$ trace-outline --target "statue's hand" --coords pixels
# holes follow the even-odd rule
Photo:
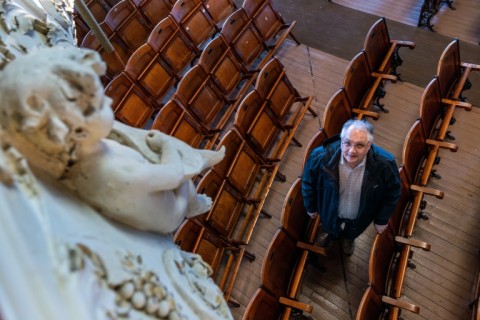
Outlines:
[[[189,218],[210,211],[212,207],[213,203],[212,199],[208,196],[204,194],[197,194],[190,202],[187,211],[187,217]]]
[[[165,164],[171,164],[173,163],[177,165],[181,163],[181,159],[180,154],[173,144],[173,138],[159,131],[153,131],[153,130],[147,133],[146,141],[149,148],[154,152],[158,154],[160,159],[160,163]]]

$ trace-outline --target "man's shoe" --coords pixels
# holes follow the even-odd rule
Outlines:
[[[334,241],[332,241],[328,235],[328,234],[324,233],[326,234],[321,234],[315,243],[316,246],[325,248],[326,251],[329,251],[332,247],[334,243]]]
[[[342,245],[343,251],[346,256],[350,256],[354,253],[355,247],[355,243],[353,239],[343,239]]]

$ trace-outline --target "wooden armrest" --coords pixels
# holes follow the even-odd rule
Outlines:
[[[327,254],[327,252],[325,248],[317,246],[318,245],[311,244],[304,242],[298,241],[297,243],[297,247],[301,249],[305,250],[319,254],[326,256]]]
[[[243,198],[246,202],[253,203],[258,203],[263,200],[259,198],[249,197],[242,196],[242,200]]]
[[[440,141],[431,139],[427,139],[426,142],[428,145],[437,146],[440,148],[448,149],[452,152],[454,152],[458,151],[458,147],[456,144],[450,143],[444,141]]]
[[[366,117],[370,117],[374,119],[374,120],[378,120],[379,118],[379,113],[371,111],[359,109],[357,108],[352,108],[352,112],[356,114],[360,114]]]
[[[475,70],[480,70],[480,65],[476,64],[469,63],[463,62],[460,63],[461,67],[474,69]]]
[[[408,245],[415,247],[420,248],[426,251],[430,251],[431,247],[431,246],[429,243],[422,241],[414,239],[402,237],[400,236],[396,236],[395,239],[396,242]]]
[[[402,47],[406,46],[410,48],[410,49],[414,49],[416,45],[416,43],[412,41],[400,40],[391,40],[391,43],[395,43],[398,46]]]
[[[441,191],[436,189],[424,187],[416,185],[411,185],[410,188],[411,190],[421,192],[426,194],[433,195],[439,199],[443,199],[444,195],[444,192]]]
[[[318,215],[309,223],[313,224],[312,228],[310,230],[307,238],[310,243],[313,243],[318,233],[318,230],[320,226],[320,215],[316,214]]]
[[[471,103],[463,102],[458,100],[454,100],[445,98],[442,98],[442,103],[453,105],[456,107],[460,107],[465,109],[467,111],[471,111],[472,107],[472,105]]]
[[[310,98],[310,96],[306,96],[302,97],[296,97],[293,102],[305,102],[309,103],[308,101]]]
[[[389,80],[393,82],[396,82],[398,78],[394,75],[381,73],[373,72],[372,71],[371,75],[376,78],[381,78],[387,80]]]
[[[290,28],[291,24],[284,24],[278,29],[281,30]]]
[[[281,161],[282,160],[278,157],[270,157],[266,159],[269,163],[277,163]]]
[[[308,109],[312,103],[314,99],[314,96],[310,95],[310,96],[301,97],[301,102],[306,101],[305,105]]]
[[[287,306],[305,311],[312,314],[313,308],[311,305],[298,301],[285,297],[280,297],[279,299],[279,303]]]
[[[417,314],[419,313],[420,309],[419,307],[413,304],[386,296],[382,296],[382,302],[395,306],[399,307],[399,308],[407,310]]]

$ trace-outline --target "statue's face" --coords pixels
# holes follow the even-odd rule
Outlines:
[[[81,149],[95,144],[108,135],[113,125],[114,116],[110,106],[112,100],[104,95],[104,90],[99,78],[101,62],[98,56],[85,51],[74,50],[44,51],[38,56],[20,58],[12,62],[3,72],[1,104],[0,120],[7,138],[29,161],[37,163],[41,167],[54,166],[53,171],[60,174],[69,165],[74,164]]]
[[[77,148],[83,144],[92,144],[107,136],[113,125],[114,116],[111,107],[111,99],[104,95],[103,87],[95,73],[84,74],[76,79],[75,74],[61,78],[55,76],[46,78],[51,82],[39,84],[39,88],[31,91],[23,106],[18,109],[17,128],[29,137],[34,145],[46,150]]]
[[[111,107],[112,100],[104,94],[104,89],[98,77],[93,73],[85,76],[81,79],[68,79],[59,86],[60,99],[56,100],[50,99],[56,102],[52,104],[52,108],[62,120],[70,128],[68,141],[72,141],[82,144],[89,144],[98,142],[101,139],[106,137],[112,129],[114,116]],[[66,82],[68,83],[66,88]]]

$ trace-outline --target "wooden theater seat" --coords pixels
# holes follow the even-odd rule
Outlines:
[[[464,102],[462,95],[463,90],[470,88],[471,84],[468,78],[471,71],[480,70],[480,65],[476,65],[468,63],[461,62],[460,55],[459,41],[458,39],[451,42],[444,50],[439,60],[437,68],[438,86],[439,88],[441,101],[444,105],[444,118],[449,121],[442,122],[437,135],[440,140],[451,137],[447,130],[448,126],[455,122],[454,111],[458,108],[462,108],[467,111],[471,111],[472,107],[471,103]]]
[[[175,137],[185,142],[194,148],[205,149],[212,149],[215,144],[218,137],[218,133],[209,133],[202,129],[202,128],[192,116],[175,100],[169,100],[160,110],[157,114],[150,129],[156,129]]]
[[[480,65],[461,61],[460,52],[459,39],[454,39],[443,51],[437,66],[437,75],[439,79],[440,91],[443,98],[454,100],[463,100],[462,92],[470,87],[471,83],[468,79],[470,72],[480,70]]]
[[[294,287],[295,279],[300,277],[295,276],[298,262],[302,255],[302,250],[297,247],[295,242],[283,229],[279,229],[275,234],[269,244],[262,264],[261,277],[261,286],[267,291],[277,298],[279,302],[283,305],[282,315],[281,319],[288,319],[292,308],[311,313],[313,309],[312,305],[298,301],[297,297],[299,286]],[[298,271],[303,272],[303,270]]]
[[[228,239],[233,240],[233,233],[245,204],[240,193],[227,183],[226,179],[221,178],[213,169],[207,171],[198,184],[196,192],[205,194],[212,198],[213,202],[212,209],[206,214],[201,222],[213,230],[217,234]]]
[[[246,204],[245,209],[245,215],[240,218],[237,223],[235,234],[233,238],[236,243],[248,244],[260,214],[270,217],[272,217],[263,211],[263,206],[275,178],[278,168],[278,164],[266,164],[244,140],[236,130],[230,129],[222,138],[217,147],[217,149],[225,147],[226,151],[224,159],[219,163],[212,167],[212,170],[216,172],[220,178],[225,179],[229,185],[233,187],[241,197],[242,202]],[[216,208],[214,203],[214,210],[226,210],[226,208]]]
[[[222,37],[218,36],[209,42],[200,56],[198,63],[210,76],[215,83],[229,101],[234,102],[240,100],[245,94],[255,79],[256,73],[247,71],[238,60],[231,49]]]
[[[235,109],[235,105],[229,102],[217,87],[211,78],[200,65],[196,65],[187,72],[180,81],[174,94],[174,99],[178,100],[186,110],[188,110],[207,131],[212,133],[217,132],[223,129]]]
[[[271,294],[263,288],[261,287],[256,290],[256,291],[250,300],[247,306],[244,314],[242,320],[278,320],[281,315],[282,309],[282,305],[279,300],[279,298]]]
[[[382,296],[382,301],[386,302],[392,305],[389,309],[388,314],[388,319],[398,319],[402,308],[418,314],[420,312],[420,308],[416,305],[398,300],[402,297],[404,281],[406,277],[407,267],[415,267],[411,261],[413,252],[411,247],[419,248],[426,251],[430,251],[431,247],[430,243],[410,238],[406,234],[406,237],[395,236],[395,242],[402,244],[401,251],[396,263],[396,269],[395,276],[392,283],[392,289],[388,298]],[[402,303],[400,304],[395,304],[396,300]]]
[[[153,114],[159,108],[153,100],[147,96],[145,92],[137,85],[124,73],[120,73],[105,87],[105,94],[111,98],[112,98],[112,108],[117,119],[126,124],[135,127],[144,128],[147,122]]]
[[[330,99],[327,104],[325,108],[322,120],[320,126],[324,131],[327,137],[332,137],[341,133],[342,128],[345,122],[353,118],[353,114],[343,88],[340,88]]]
[[[410,49],[415,49],[415,43],[411,41],[395,40],[391,40],[385,18],[383,17],[373,24],[366,36],[363,49],[364,49],[368,62],[373,72],[381,73],[392,74],[398,77],[399,75],[396,69],[402,64],[402,60],[399,55],[399,49],[402,47],[407,47]]]
[[[143,44],[145,43],[151,31],[153,26],[149,24],[145,18],[140,13],[136,7],[131,2],[124,0],[119,2],[111,8],[104,21],[105,23],[126,46],[128,49],[130,54]]]
[[[167,62],[158,54],[150,44],[145,43],[132,54],[125,67],[125,73],[138,85],[160,106],[164,104],[164,100],[167,94],[176,82],[175,73],[169,66]]]
[[[278,162],[282,159],[285,152],[291,141],[295,142],[298,147],[302,145],[294,138],[295,130],[282,127],[271,114],[267,109],[265,100],[262,99],[256,90],[253,90],[243,99],[237,110],[234,123],[235,128],[261,157],[265,161],[269,163]],[[296,126],[291,127],[296,129]]]
[[[310,140],[304,152],[301,171],[300,173],[302,173],[308,159],[312,151],[316,148],[322,145],[327,138],[327,136],[324,130],[320,129]]]
[[[397,236],[389,223],[388,227],[384,230],[382,234],[377,234],[372,245],[369,262],[369,285],[363,295],[357,314],[356,320],[384,319],[383,316],[387,314],[386,319],[397,319],[401,309],[407,310],[414,313],[418,314],[421,310],[417,305],[404,301],[397,290],[401,291],[406,274],[406,270],[408,262],[408,255],[406,261],[403,258],[405,254],[409,254],[412,246],[421,248],[425,250],[430,250],[430,245],[424,242],[408,238]],[[394,286],[395,288],[391,294],[387,289]],[[399,255],[399,248],[402,250]]]
[[[237,9],[236,3],[232,0],[202,0],[202,3],[207,12],[214,22],[215,22],[217,31],[220,31],[223,26],[223,24],[227,17]]]
[[[103,22],[105,17],[109,11],[116,3],[105,0],[90,0],[85,2],[85,4],[97,22],[99,23]],[[77,43],[81,44],[85,36],[90,30],[90,28],[85,21],[85,20],[80,14],[78,10],[74,6],[73,19],[75,23]]]
[[[156,26],[161,20],[168,16],[173,5],[170,0],[129,0],[136,6],[139,11],[145,18],[152,27]]]
[[[438,79],[436,76],[425,88],[420,101],[420,120],[424,135],[426,139],[426,143],[430,145],[425,165],[425,169],[421,177],[419,185],[426,185],[431,176],[440,177],[433,168],[434,165],[438,163],[440,159],[438,154],[440,148],[448,148],[451,152],[456,152],[458,148],[455,144],[441,144],[436,141],[443,141],[449,137],[451,137],[448,130],[450,124],[453,116],[453,113],[446,111],[445,106],[442,102]]]
[[[228,180],[230,178],[221,178],[212,168],[203,176],[198,185],[197,192],[209,195],[213,200],[212,209],[206,214],[199,218],[201,223],[223,238],[228,239],[229,242],[242,245],[247,245],[260,214],[262,213],[261,209],[266,196],[260,197],[256,194],[250,199],[244,197]],[[271,171],[265,174],[266,180],[273,180],[276,171]],[[262,192],[269,192],[262,186]],[[238,177],[238,168],[237,166],[235,176]],[[271,168],[275,170],[276,166]],[[260,199],[260,201],[255,200]]]
[[[362,110],[357,108],[352,109],[346,96],[344,88],[340,88],[331,98],[327,103],[321,123],[321,126],[329,138],[341,133],[341,130],[345,122],[354,118],[363,118],[370,117],[374,119],[378,119],[378,113],[366,110]]]
[[[298,45],[300,43],[291,32],[296,24],[295,20],[288,24],[284,20],[277,10],[275,10],[270,0],[244,0],[242,7],[249,18],[253,19],[254,25],[262,36],[264,41],[268,42],[270,47],[279,47],[289,35]]]
[[[100,42],[94,34],[92,30],[88,31],[82,42],[81,47],[88,48],[97,51],[105,62],[106,64],[106,70],[105,74],[102,78],[102,81],[105,85],[121,72],[123,71],[129,57],[133,51],[129,51],[126,47],[115,35],[113,31],[103,22],[98,25],[106,35],[114,48],[114,52],[108,52],[102,47]]]
[[[427,175],[431,168],[425,168],[424,163],[428,150],[427,142],[424,136],[420,120],[417,120],[412,126],[408,133],[404,143],[402,155],[402,165],[411,190],[414,196],[410,213],[406,226],[404,236],[408,237],[412,236],[417,217],[420,213],[420,208],[424,194],[432,195],[440,199],[444,198],[444,193],[438,190],[417,185],[422,173]],[[437,141],[429,140],[428,145],[436,145],[448,147],[451,147],[451,144]]]
[[[147,39],[147,43],[151,45],[154,50],[159,53],[174,71],[178,80],[181,78],[184,71],[191,63],[195,56],[195,49],[186,36],[172,18],[169,16],[159,22],[154,28]]]
[[[394,82],[398,79],[392,75],[373,72],[372,71],[369,65],[365,51],[360,51],[350,62],[345,72],[343,85],[346,95],[351,107],[362,110],[370,110],[372,105],[375,105],[383,109],[383,105],[378,101],[382,96],[377,94],[382,84],[383,80],[388,80]],[[364,116],[361,112],[356,118],[361,120]],[[373,118],[379,118],[377,116]]]
[[[286,75],[286,70],[278,58],[274,57],[264,65],[257,77],[255,88],[259,95],[268,102],[268,107],[275,116],[277,120],[282,126],[292,128],[296,130],[295,126],[299,125],[307,110],[316,118],[317,114],[312,108],[311,104],[313,100],[313,96],[308,96],[302,97],[294,87]]]
[[[306,210],[303,204],[303,198],[301,192],[301,178],[297,178],[290,188],[286,196],[282,207],[281,220],[281,228],[285,230],[290,237],[297,242],[297,247],[298,247],[306,251],[322,255],[326,255],[326,251],[325,248],[316,246],[314,244],[319,228],[321,222],[318,215],[316,219],[311,219]],[[306,257],[305,255],[305,261],[302,260],[303,266],[306,264]]]
[[[243,8],[239,8],[227,18],[220,33],[226,43],[230,46],[245,69],[253,71],[261,69],[266,62],[272,57],[275,51],[268,48],[263,38],[254,25],[252,20],[247,15]]]
[[[204,46],[217,31],[215,22],[206,11],[202,4],[202,0],[178,0],[173,6],[170,12],[170,15],[180,27],[183,32],[187,35],[196,51],[197,55],[201,52]]]
[[[389,224],[394,234],[401,234],[404,228],[406,220],[406,216],[410,209],[411,203],[413,199],[412,194],[408,180],[403,167],[399,167],[399,173],[401,186],[400,193],[400,197],[394,210],[389,220]]]
[[[289,287],[288,294],[290,298],[296,297],[300,291],[303,276],[309,254],[313,253],[322,255],[326,255],[326,249],[315,245],[314,242],[317,236],[320,224],[320,218],[318,215],[315,219],[311,219],[303,205],[303,198],[301,192],[301,180],[299,177],[291,186],[287,194],[282,208],[281,219],[281,227],[296,244],[296,248],[300,250],[300,255],[296,264],[293,270]],[[284,306],[282,319],[290,319],[291,306]]]
[[[365,291],[360,302],[357,312],[356,316],[356,320],[377,320],[382,319],[386,309],[386,305],[382,302],[382,296],[373,290],[373,288],[369,286]]]
[[[209,264],[213,271],[212,277],[223,292],[226,300],[230,303],[236,303],[231,296],[233,288],[242,260],[244,256],[251,260],[255,259],[243,249],[226,241],[220,237],[214,234],[193,219],[187,219],[178,229],[175,234],[173,240],[182,250],[199,254],[205,262]]]

